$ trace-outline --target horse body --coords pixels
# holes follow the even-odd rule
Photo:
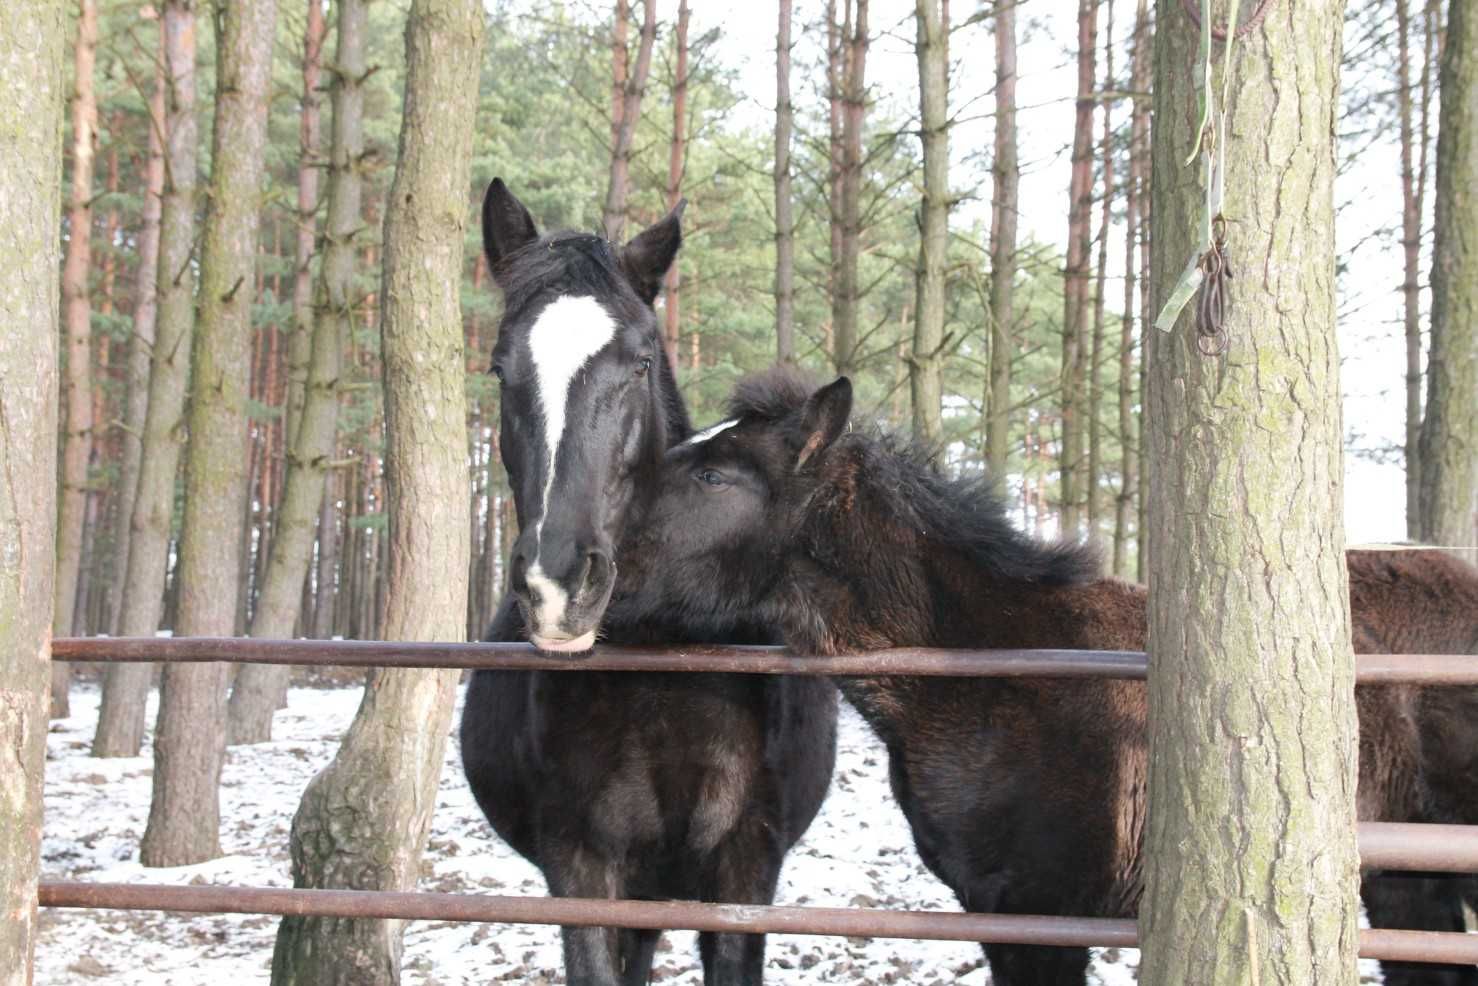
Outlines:
[[[462,757],[471,790],[496,832],[541,869],[554,895],[605,898],[688,898],[739,903],[772,901],[784,854],[805,830],[823,800],[834,762],[836,694],[828,681],[745,676],[481,670],[468,685],[461,730]],[[650,494],[663,451],[692,432],[649,307],[680,240],[676,212],[618,251],[597,237],[569,234],[539,237],[526,210],[496,181],[484,204],[484,237],[492,273],[505,294],[505,313],[493,359],[502,387],[502,449],[521,525],[510,568],[511,589],[486,636],[492,640],[530,640],[549,653],[568,656],[588,648],[618,575],[626,513]],[[567,982],[575,986],[646,983],[660,932],[567,928],[563,932]],[[613,642],[773,642],[775,634],[752,620],[691,618],[657,613],[638,620],[609,619],[602,631]],[[699,938],[707,985],[734,986],[762,981],[763,936],[704,934]]]
[[[772,375],[741,387],[732,410],[737,422],[712,438],[669,452],[659,495],[641,526],[670,533],[647,557],[650,572],[612,604],[614,613],[658,609],[757,615],[781,627],[792,650],[827,655],[887,647],[1144,649],[1147,637],[1144,588],[1096,575],[1097,558],[1083,547],[1038,543],[1011,528],[999,499],[978,484],[942,480],[914,453],[886,439],[843,433],[851,400],[844,380],[809,396],[789,375]],[[886,677],[838,679],[838,685],[889,747],[891,784],[924,860],[969,910],[1132,917],[1142,891],[1141,849],[1147,788],[1146,695],[1142,681]],[[1472,751],[1473,719],[1460,720],[1473,691],[1383,686],[1356,689],[1361,726],[1360,816],[1369,820],[1478,822],[1472,789],[1450,798],[1451,818],[1433,818],[1435,761],[1466,754],[1467,775],[1447,764],[1448,778],[1471,782]],[[1411,563],[1396,574],[1362,557],[1351,560],[1357,647],[1366,652],[1433,644],[1400,616],[1412,604],[1382,593],[1381,580],[1397,579],[1409,593],[1442,593],[1441,582]],[[1413,927],[1461,929],[1461,883],[1384,874],[1366,881],[1365,894],[1374,922],[1397,914]],[[1082,984],[1087,950],[987,944],[986,951],[997,986]],[[1386,965],[1387,983],[1456,986],[1478,982],[1473,968]],[[1478,610],[1459,606],[1443,622],[1460,639]],[[1455,573],[1478,592],[1478,573]],[[1459,707],[1440,717],[1429,703]]]

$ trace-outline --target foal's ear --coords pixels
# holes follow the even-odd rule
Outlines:
[[[494,278],[498,278],[500,264],[508,255],[538,238],[538,233],[530,213],[509,190],[501,178],[494,178],[485,195],[482,210],[482,229],[484,250]]]
[[[807,400],[801,411],[802,441],[796,464],[797,470],[831,446],[847,427],[852,405],[853,395],[851,381],[844,375],[814,393]]]
[[[621,269],[643,302],[651,306],[660,290],[663,279],[674,260],[681,245],[681,217],[686,206],[686,199],[680,199],[674,208],[663,218],[634,237],[621,249],[619,261]]]

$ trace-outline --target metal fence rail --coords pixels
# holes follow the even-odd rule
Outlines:
[[[674,901],[646,901],[207,886],[135,885],[55,881],[40,884],[41,906],[595,926],[733,932],[909,938],[1069,946],[1136,946],[1137,933],[1134,921],[1075,917],[737,905]],[[897,649],[834,657],[798,657],[779,647],[695,646],[632,648],[604,647],[580,659],[545,657],[525,643],[422,643],[181,637],[177,638],[57,638],[52,645],[56,660],[99,662],[228,662],[323,666],[585,671],[706,672],[820,675],[893,675],[1145,679],[1148,659],[1142,651]],[[1359,840],[1363,868],[1459,873],[1478,872],[1478,826],[1360,823]],[[1478,655],[1356,655],[1356,678],[1363,684],[1478,685]],[[1360,931],[1360,955],[1373,959],[1478,965],[1478,934],[1377,929]]]
[[[418,892],[387,892],[87,883],[41,883],[39,894],[42,906],[285,915],[644,928],[705,931],[971,941],[1060,946],[1138,947],[1137,928],[1133,920],[1044,916],[719,904],[670,901],[604,900],[544,897],[534,898]],[[1478,963],[1478,935],[1450,932],[1361,930],[1360,956],[1373,959],[1469,964]]]
[[[422,643],[190,637],[126,638],[56,638],[52,653],[56,660],[100,662],[228,662],[352,667],[493,668],[515,670],[700,672],[820,675],[894,675],[1145,679],[1147,662],[1145,652],[1054,650],[990,650],[899,648],[832,657],[796,656],[782,647],[681,645],[657,648],[601,647],[585,657],[547,657],[523,643]],[[1357,681],[1367,684],[1414,683],[1449,685],[1478,685],[1478,656],[1444,654],[1356,655]]]

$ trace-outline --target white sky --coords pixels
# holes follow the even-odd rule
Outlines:
[[[1365,240],[1372,229],[1400,221],[1399,153],[1394,135],[1370,148],[1336,184],[1336,202],[1364,203],[1341,211],[1336,236],[1351,270],[1342,282],[1340,338],[1345,431],[1360,448],[1400,444],[1404,431],[1404,344],[1401,325],[1401,257],[1398,243]],[[1076,0],[1024,0],[1018,16],[1019,45],[1018,122],[1022,168],[1020,234],[1065,247],[1069,166],[1067,146],[1074,124]],[[951,112],[970,118],[951,131],[952,181],[957,192],[967,183],[980,182],[975,199],[951,216],[955,224],[984,216],[990,200],[989,177],[965,166],[965,156],[991,145],[990,93],[994,78],[994,52],[987,25],[954,37]],[[772,0],[692,0],[694,33],[721,25],[728,39],[722,46],[724,60],[738,71],[755,127],[768,127],[775,97],[774,52],[777,6]],[[1404,474],[1399,464],[1379,464],[1346,451],[1346,535],[1350,544],[1404,539]],[[867,75],[877,99],[903,113],[916,113],[916,65],[913,52],[913,2],[874,0],[870,6],[870,30],[883,33],[869,53]],[[821,4],[803,1],[797,4],[793,34],[799,46],[818,42],[803,36],[805,22],[817,20]],[[1115,43],[1125,37],[1133,15],[1132,0],[1117,0]],[[956,0],[951,12],[956,22],[963,21],[978,5]],[[805,82],[799,63],[792,72],[793,97],[800,103]],[[1109,277],[1122,277],[1122,255],[1111,249]],[[660,15],[675,18],[676,0],[661,0]],[[1120,60],[1114,72],[1121,79],[1125,68]],[[962,115],[961,100],[975,100]],[[1121,232],[1109,242],[1123,242]]]

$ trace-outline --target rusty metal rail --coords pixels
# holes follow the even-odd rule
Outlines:
[[[39,885],[41,906],[61,907],[478,922],[696,930],[701,931],[970,941],[1059,946],[1137,947],[1137,930],[1134,920],[1047,916],[718,904],[678,901],[604,900],[544,897],[539,898],[429,893],[50,882]],[[1361,930],[1360,956],[1373,959],[1469,964],[1478,963],[1478,935],[1448,932]]]
[[[599,647],[586,657],[546,657],[524,643],[421,643],[189,637],[123,638],[56,638],[52,655],[57,660],[101,662],[229,662],[357,667],[494,668],[511,670],[697,672],[827,675],[892,675],[1144,679],[1147,664],[1144,652],[1055,650],[986,650],[899,648],[832,657],[796,656],[781,647],[688,645],[657,648]],[[1357,680],[1368,685],[1406,682],[1451,685],[1478,685],[1478,655],[1419,654],[1415,655],[1357,655]]]

